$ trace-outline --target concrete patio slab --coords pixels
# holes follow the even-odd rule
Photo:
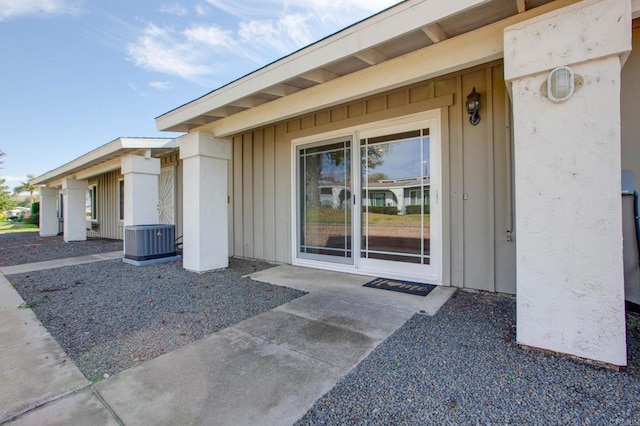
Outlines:
[[[118,421],[113,417],[105,407],[93,393],[91,389],[88,388],[29,412],[10,422],[7,425],[18,426],[65,425],[66,426],[83,426],[87,425],[98,426],[114,426],[119,425]]]
[[[308,410],[319,396],[327,392],[346,371],[278,344],[271,343],[236,328],[231,327],[197,342],[155,359],[95,385],[96,389],[125,424],[236,425],[252,425],[291,424]]]
[[[45,329],[31,310],[17,308],[25,302],[10,285],[9,281],[0,274],[0,341],[2,345],[0,349],[0,417],[0,423],[13,418],[17,415],[67,395],[88,385],[88,381],[51,335]]]
[[[58,268],[68,266],[77,265],[121,258],[123,255],[123,251],[114,251],[105,253],[82,256],[30,263],[11,266],[0,267],[0,273],[7,275],[18,274],[49,269]]]
[[[338,293],[345,297],[353,297],[359,300],[361,304],[375,304],[380,306],[391,307],[434,316],[440,308],[453,294],[457,289],[453,287],[441,286],[436,287],[428,296],[423,297],[380,289],[363,287],[364,284],[374,279],[376,277],[337,272],[290,265],[282,265],[277,267],[250,274],[249,277],[255,280],[288,287],[308,292]]]
[[[356,297],[347,295],[321,292],[314,292],[275,308],[275,311],[279,311],[297,315],[312,320],[318,320],[328,324],[345,328],[368,336],[373,339],[384,339],[403,324],[414,312],[402,309],[381,306],[373,303],[363,303],[361,299]]]

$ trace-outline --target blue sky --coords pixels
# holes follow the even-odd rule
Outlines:
[[[40,175],[118,137],[158,136],[173,137],[176,133],[157,133],[154,118],[291,52],[398,2],[394,0],[198,0],[170,1],[126,0],[97,1],[85,0],[0,0],[0,138],[0,149],[6,153],[0,174],[12,189],[30,173]]]

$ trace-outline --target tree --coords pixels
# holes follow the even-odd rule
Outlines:
[[[0,177],[0,212],[3,212],[12,208],[15,206],[15,201],[11,197],[11,193],[10,195],[9,189],[5,184],[6,180]]]
[[[3,164],[4,160],[2,158],[7,154],[5,153],[4,153],[1,149],[0,152],[0,165]]]
[[[30,184],[30,181],[36,177],[32,174],[28,174],[26,182],[21,182],[20,185],[14,188],[14,195],[24,192],[29,192],[30,206],[34,201],[35,192],[38,190],[38,186]]]

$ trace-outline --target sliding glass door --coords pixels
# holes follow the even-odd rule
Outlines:
[[[353,263],[352,238],[352,196],[351,139],[347,138],[299,148],[298,153],[298,251],[298,257],[344,263]]]
[[[401,278],[439,283],[441,275],[440,175],[439,114],[425,114],[416,118],[379,123],[367,128],[353,129],[350,136],[296,144],[296,161],[296,255],[293,263],[319,262],[315,266],[344,270],[352,269],[356,272],[393,278]]]

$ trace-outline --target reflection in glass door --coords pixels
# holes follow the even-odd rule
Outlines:
[[[326,143],[299,147],[298,153],[298,257],[342,263],[353,263],[351,233],[352,213],[351,170],[351,139],[345,139]]]
[[[431,178],[429,129],[418,130],[362,139],[360,148],[361,158],[361,236],[360,257],[364,260],[372,259],[423,265],[429,265],[431,261],[431,239],[430,190]]]

